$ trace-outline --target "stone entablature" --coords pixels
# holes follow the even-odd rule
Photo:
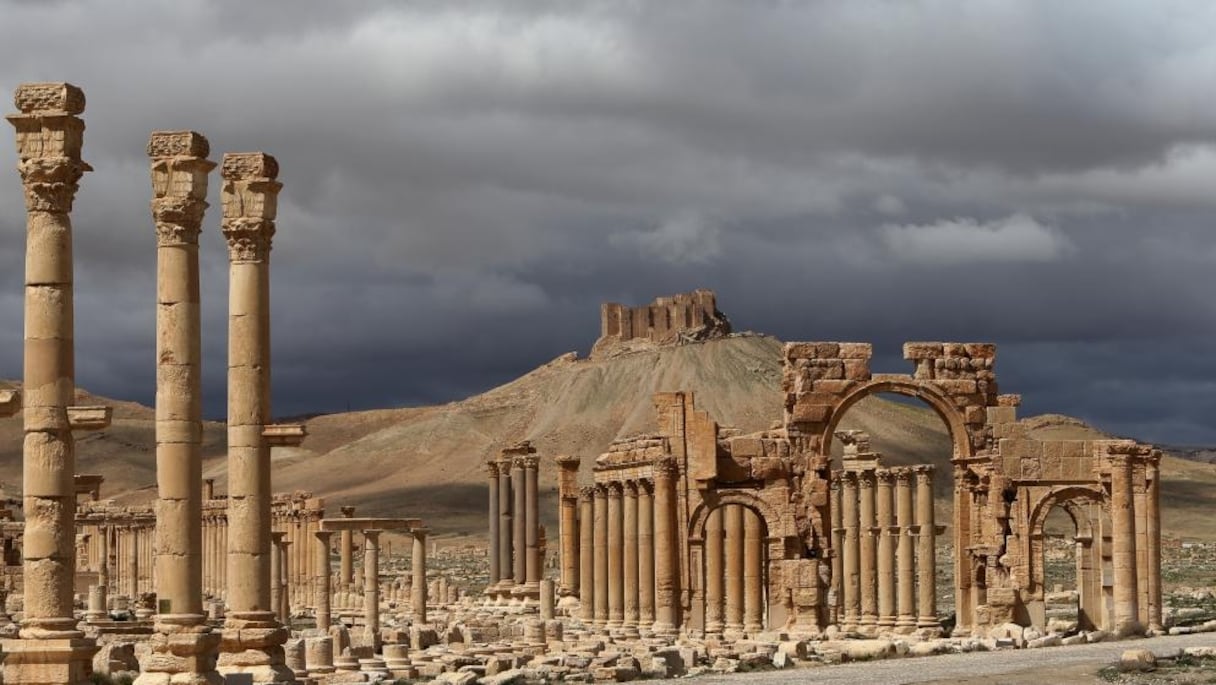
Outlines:
[[[656,298],[652,303],[635,308],[617,303],[605,303],[601,305],[601,335],[592,349],[592,357],[608,356],[623,349],[633,349],[627,345],[631,341],[642,341],[656,345],[673,344],[682,341],[705,340],[731,334],[731,323],[716,305],[716,296],[712,290],[699,289],[691,292]]]

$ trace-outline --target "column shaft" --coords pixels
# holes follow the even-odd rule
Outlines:
[[[622,484],[614,481],[608,486],[607,535],[608,583],[608,615],[607,628],[612,629],[622,626],[624,617],[624,571],[623,556],[624,548],[623,533]]]
[[[743,610],[743,626],[746,633],[753,634],[763,629],[764,604],[763,569],[764,543],[762,525],[759,515],[752,509],[739,506],[743,513]]]
[[[638,520],[639,524],[638,541],[638,587],[639,627],[642,631],[649,632],[655,620],[655,560],[654,537],[654,513],[652,485],[646,482],[641,482],[638,491]]]
[[[639,577],[638,554],[638,486],[635,481],[625,483],[623,506],[623,608],[624,612],[623,619],[624,626],[632,633],[637,633],[639,618],[639,594],[638,581]]]
[[[365,638],[369,644],[379,646],[379,632],[380,628],[379,613],[379,538],[380,530],[365,530],[364,535],[365,544],[363,565],[364,569],[364,603],[365,625]]]
[[[897,550],[898,583],[897,594],[897,615],[896,625],[899,632],[910,633],[916,627],[915,584],[915,562],[912,530],[914,525],[913,510],[912,472],[907,469],[899,469],[896,473],[896,484],[898,541]]]
[[[331,600],[330,543],[332,532],[316,530],[314,534],[316,541],[314,548],[315,557],[314,564],[314,599],[316,624],[319,630],[326,631],[330,628],[332,619]]]
[[[656,618],[653,631],[661,635],[674,635],[682,624],[680,611],[679,556],[680,537],[677,528],[677,498],[676,485],[680,467],[674,457],[661,457],[653,463],[654,483],[654,496],[653,500],[655,525],[654,536],[655,560],[655,591]]]
[[[490,461],[486,465],[489,478],[488,487],[489,500],[488,505],[489,541],[488,547],[489,573],[489,584],[491,588],[501,580],[500,570],[499,547],[500,523],[499,502],[498,467],[496,461]]]
[[[608,557],[608,499],[606,486],[601,484],[596,487],[594,495],[594,540],[593,547],[594,569],[594,620],[596,627],[603,627],[607,624],[609,604],[608,589],[609,562]]]
[[[527,545],[526,486],[523,459],[515,459],[512,464],[511,477],[513,492],[513,578],[516,583],[525,583],[527,576],[526,571]]]
[[[860,524],[858,484],[857,473],[845,472],[841,474],[842,482],[842,516],[844,529],[843,568],[843,615],[840,626],[845,632],[856,630],[861,617],[861,595],[859,528]]]
[[[1147,491],[1146,503],[1147,545],[1147,564],[1145,570],[1148,574],[1149,628],[1156,631],[1163,630],[1162,613],[1161,561],[1160,508],[1160,485],[1159,454],[1153,453],[1146,467]]]
[[[706,522],[705,543],[705,584],[706,590],[705,629],[708,634],[720,634],[724,628],[725,570],[724,559],[724,527],[723,506],[716,506],[709,512]]]
[[[579,600],[579,616],[585,625],[590,625],[595,617],[595,561],[594,508],[594,488],[584,488],[580,491],[579,502],[579,514],[580,552],[579,556],[580,578],[578,590]]]
[[[859,627],[866,631],[871,631],[877,626],[878,610],[877,600],[876,541],[875,531],[876,519],[875,472],[871,469],[859,472],[859,514],[860,566],[860,590],[861,612]]]
[[[1114,603],[1115,631],[1120,637],[1140,632],[1135,540],[1134,536],[1135,530],[1132,483],[1132,465],[1130,457],[1125,454],[1111,454],[1110,458],[1112,471],[1111,480],[1112,561],[1114,575]]]
[[[831,563],[831,579],[829,605],[829,624],[839,626],[842,621],[843,584],[844,566],[843,562],[844,538],[844,531],[841,490],[841,480],[839,474],[833,474],[830,483],[830,500],[831,546],[832,550]]]
[[[499,545],[498,552],[499,556],[500,580],[502,587],[508,588],[516,582],[523,582],[522,576],[517,579],[514,572],[513,555],[514,529],[512,511],[513,502],[512,491],[513,479],[510,459],[500,459],[498,463],[499,469]]]
[[[412,602],[415,621],[421,624],[427,622],[427,599],[426,548],[426,529],[414,529],[413,533],[412,554]]]
[[[935,546],[936,534],[933,493],[933,466],[919,466],[915,468],[917,489],[916,504],[917,521],[919,530],[917,568],[918,566],[918,594],[919,604],[918,628],[940,628],[936,607],[936,582],[935,578],[936,564]]]
[[[877,471],[876,507],[876,534],[878,538],[877,552],[878,610],[878,626],[883,629],[893,628],[896,622],[895,572],[896,538],[893,531],[893,487],[894,474],[888,470]]]
[[[535,456],[527,456],[524,461],[525,469],[525,541],[526,547],[525,570],[525,579],[531,593],[538,595],[539,591],[538,583],[542,574],[539,542],[538,473],[539,459]]]
[[[352,589],[353,581],[353,531],[344,529],[340,534],[340,546],[339,587],[342,592],[348,592]],[[344,518],[352,518],[355,511],[355,507],[344,506],[340,509]]]

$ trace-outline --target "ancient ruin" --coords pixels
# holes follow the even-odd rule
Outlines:
[[[0,506],[0,596],[5,682],[72,685],[126,671],[140,683],[341,683],[446,677],[460,679],[621,681],[763,665],[778,668],[841,654],[929,653],[1020,646],[1049,630],[1045,524],[1052,511],[1063,511],[1075,529],[1077,616],[1074,639],[1159,633],[1163,629],[1159,450],[1128,440],[1043,440],[1017,420],[1018,395],[998,394],[993,344],[910,342],[902,349],[912,374],[873,374],[869,343],[789,342],[782,351],[784,410],[771,429],[747,434],[720,425],[680,387],[653,395],[656,431],[615,440],[600,455],[542,454],[530,439],[508,444],[486,463],[488,549],[441,549],[420,518],[355,516],[356,506],[330,507],[311,492],[274,493],[270,449],[301,444],[304,425],[271,423],[269,256],[277,219],[278,162],[266,153],[226,153],[222,159],[222,227],[229,258],[227,484],[203,478],[199,243],[207,202],[210,144],[196,131],[155,131],[149,141],[156,251],[156,501],[148,506],[103,498],[104,477],[76,472],[74,432],[106,428],[112,416],[109,407],[75,405],[71,205],[82,173],[84,93],[67,83],[38,83],[19,86],[13,123],[26,202],[24,387],[0,392],[0,415],[23,414],[23,517]],[[950,435],[950,516],[935,508],[934,465],[888,466],[865,432],[843,429],[842,419],[856,403],[881,392],[922,399],[942,420]],[[731,334],[710,290],[696,290],[635,308],[606,303],[593,355],[602,359],[659,345],[687,344]],[[558,544],[550,555],[542,519],[542,470],[551,468],[558,486]],[[954,567],[951,587],[938,587],[939,557]],[[391,554],[393,538],[404,540],[409,554]]]
[[[636,307],[630,307],[616,303],[604,303],[601,307],[601,334],[590,352],[593,358],[611,356],[648,346],[710,339],[731,334],[731,325],[725,315],[717,309],[715,294],[711,290],[699,289],[692,292],[657,298],[652,304]]]

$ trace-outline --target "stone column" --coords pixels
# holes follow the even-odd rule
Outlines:
[[[652,490],[652,484],[642,480],[638,487],[638,519],[639,523],[638,542],[638,583],[639,629],[642,634],[649,634],[655,619],[655,583],[654,512]]]
[[[608,602],[608,618],[606,626],[610,631],[623,625],[624,612],[624,572],[623,557],[624,545],[622,533],[623,523],[623,515],[622,506],[623,490],[621,482],[612,482],[608,484],[607,519]]]
[[[330,543],[333,532],[317,530],[313,533],[317,541],[315,546],[316,554],[314,571],[315,613],[316,623],[319,630],[326,631],[330,628],[332,619],[331,602]]]
[[[914,466],[917,490],[916,497],[916,514],[919,533],[917,566],[919,575],[918,582],[918,628],[927,629],[941,629],[936,608],[936,586],[935,575],[936,565],[935,548],[936,528],[934,512],[933,487],[933,467],[928,465]]]
[[[1114,603],[1115,633],[1120,637],[1142,632],[1138,620],[1139,613],[1138,596],[1132,480],[1132,456],[1125,452],[1116,452],[1112,449],[1109,455],[1111,467],[1111,502],[1113,587]]]
[[[724,600],[725,588],[723,506],[718,506],[713,508],[707,516],[705,532],[705,576],[706,594],[705,627],[706,633],[712,635],[721,634],[724,628]]]
[[[368,644],[374,645],[375,651],[379,650],[380,640],[379,601],[379,530],[364,530],[363,535],[365,541],[363,562],[364,578],[364,591],[365,639]]]
[[[525,525],[525,590],[527,599],[539,599],[539,582],[542,573],[539,540],[538,474],[539,458],[534,454],[523,457],[525,505],[524,511]]]
[[[679,465],[675,457],[663,456],[653,462],[654,484],[654,507],[655,591],[656,618],[653,631],[660,636],[674,636],[681,625],[679,574],[679,547],[682,543],[677,528],[677,508],[678,499],[676,487],[679,473]]]
[[[830,514],[831,536],[831,582],[829,591],[828,608],[829,614],[828,621],[829,625],[840,625],[842,618],[841,606],[842,598],[842,580],[844,572],[843,560],[844,534],[840,474],[832,474],[830,481]]]
[[[516,584],[526,583],[527,575],[526,563],[527,559],[527,519],[526,512],[527,508],[525,464],[525,457],[515,457],[512,462],[511,477],[513,492],[513,538],[512,542],[513,552],[513,579]]]
[[[262,434],[271,417],[270,396],[269,264],[279,189],[277,160],[263,153],[225,153],[222,165],[222,231],[229,246],[228,430],[228,603],[218,668],[223,675],[250,673],[256,683],[294,682],[294,676],[284,663],[283,645],[290,635],[276,618],[270,601],[271,499],[270,447]]]
[[[595,619],[595,579],[594,496],[595,488],[585,487],[579,491],[580,564],[579,599],[579,616],[585,625],[590,625]]]
[[[353,587],[353,530],[342,530],[340,534],[339,551],[340,558],[339,571],[339,589],[343,592],[350,592]],[[352,518],[355,512],[355,506],[342,506],[340,510],[343,518]]]
[[[157,318],[156,467],[158,488],[154,555],[158,581],[156,631],[169,639],[151,641],[153,658],[146,660],[137,683],[154,683],[181,672],[198,681],[219,681],[213,665],[220,638],[204,623],[202,574],[201,399],[201,330],[198,241],[206,200],[209,173],[216,165],[207,159],[209,144],[202,135],[190,131],[153,133],[148,146],[153,192],[152,211],[157,237]]]
[[[283,603],[283,595],[285,591],[283,580],[283,573],[285,542],[284,540],[286,533],[281,531],[274,531],[270,533],[271,539],[271,561],[270,566],[271,594],[270,605],[273,609],[279,621],[285,623],[286,618],[282,611]]]
[[[580,586],[579,567],[579,540],[580,532],[578,523],[579,493],[577,482],[577,476],[580,460],[575,456],[563,455],[555,459],[559,469],[559,495],[560,499],[559,528],[561,562],[561,572],[559,594],[564,597],[578,595]]]
[[[737,634],[743,630],[744,596],[744,511],[741,505],[729,504],[721,507],[724,511],[725,543],[724,547],[726,572],[725,577],[725,630]]]
[[[280,604],[277,611],[280,621],[284,626],[288,626],[290,621],[291,603],[290,599],[293,585],[289,573],[289,562],[292,557],[292,550],[295,546],[292,540],[285,538],[279,542],[280,576]]]
[[[877,521],[875,530],[877,534],[878,627],[888,631],[896,625],[895,574],[896,551],[895,546],[899,529],[894,529],[893,506],[893,488],[894,475],[889,469],[877,470],[876,511]]]
[[[898,531],[897,560],[898,587],[897,592],[897,611],[896,628],[898,632],[906,634],[913,632],[916,626],[915,585],[915,563],[912,532],[913,524],[913,514],[912,471],[907,468],[895,469],[897,506],[896,523]]]
[[[25,281],[24,378],[22,391],[24,538],[23,546],[24,614],[17,640],[4,640],[4,683],[87,683],[91,673],[91,657],[97,650],[93,640],[83,636],[73,615],[73,584],[75,569],[75,453],[67,412],[74,399],[73,272],[70,213],[80,177],[92,168],[81,160],[84,124],[78,116],[86,103],[81,90],[67,83],[37,83],[18,86],[14,100],[19,113],[6,117],[15,128],[19,162],[27,214]]]
[[[1156,631],[1163,631],[1162,614],[1162,605],[1160,533],[1160,488],[1159,483],[1160,475],[1159,466],[1161,455],[1159,451],[1153,450],[1146,463],[1147,494],[1145,500],[1146,510],[1145,514],[1146,520],[1147,563],[1145,571],[1148,575],[1149,629]]]
[[[489,583],[486,593],[490,593],[501,579],[498,550],[500,545],[499,538],[500,533],[498,473],[498,464],[494,459],[485,463],[489,481],[488,486],[489,497],[488,508],[489,538],[488,550],[489,570]]]
[[[415,528],[411,530],[413,537],[411,562],[412,566],[412,587],[411,598],[415,624],[423,624],[427,622],[427,586],[426,563],[426,536],[429,530],[425,528]]]
[[[859,537],[860,519],[858,507],[859,498],[857,473],[845,471],[841,475],[842,516],[844,529],[843,566],[843,614],[840,627],[843,631],[848,632],[857,630],[861,615],[860,581],[860,552]]]
[[[513,563],[513,547],[514,529],[512,511],[512,462],[510,458],[502,457],[498,460],[499,470],[499,501],[500,535],[498,552],[499,556],[500,582],[503,598],[507,597],[516,580]],[[524,582],[521,575],[518,582]]]
[[[753,509],[738,506],[743,512],[744,534],[743,543],[743,585],[744,631],[753,635],[763,629],[763,556],[764,542],[761,518]]]
[[[132,525],[128,527],[127,532],[129,546],[128,547],[128,581],[129,597],[133,600],[137,599],[139,594],[139,578],[140,568],[139,561],[141,548],[139,542],[138,529]]]
[[[861,614],[858,628],[863,632],[871,634],[876,630],[878,618],[876,560],[876,542],[875,531],[876,517],[875,472],[872,468],[858,473],[859,489],[859,508],[860,588]]]
[[[594,522],[593,543],[594,575],[594,623],[597,628],[603,628],[607,624],[609,603],[608,594],[608,578],[609,572],[608,551],[608,495],[607,488],[603,483],[595,486],[593,518]]]
[[[638,560],[638,485],[636,481],[629,481],[624,484],[623,517],[623,608],[624,612],[623,623],[627,634],[634,636],[638,634],[639,607],[638,602],[639,595],[638,580],[639,571]]]
[[[112,534],[111,528],[108,524],[100,527],[100,541],[98,583],[99,587],[103,590],[102,603],[103,609],[108,612],[108,599],[110,587],[111,542],[110,538]],[[3,607],[0,607],[0,614],[4,614]]]

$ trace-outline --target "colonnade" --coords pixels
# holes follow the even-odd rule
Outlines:
[[[531,444],[526,441],[503,450],[498,459],[489,461],[486,466],[489,480],[490,583],[486,591],[487,595],[500,601],[510,600],[532,602],[539,600],[539,582],[542,574],[538,495],[538,480],[539,458]]]
[[[705,530],[705,630],[707,634],[738,635],[742,633],[754,633],[764,629],[768,562],[765,523],[755,510],[739,504],[727,504],[714,508],[707,516]]]
[[[878,468],[876,458],[858,463],[845,462],[845,469],[833,474],[831,485],[832,544],[837,552],[833,557],[832,592],[836,599],[835,622],[842,630],[872,635],[888,631],[910,633],[919,629],[940,630],[940,622],[936,612],[935,553],[936,535],[940,532],[934,520],[933,467],[929,465],[886,469]]]
[[[681,624],[678,551],[676,477],[679,466],[674,458],[665,456],[627,474],[612,470],[596,470],[597,484],[579,490],[577,520],[579,534],[563,544],[563,555],[577,556],[579,614],[584,623],[602,630],[630,635],[645,634],[673,635]]]

